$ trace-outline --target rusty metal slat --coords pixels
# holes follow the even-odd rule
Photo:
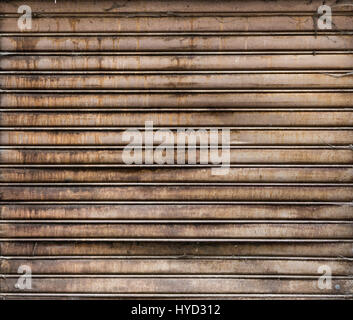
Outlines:
[[[248,276],[253,277],[297,276],[305,278],[305,276],[317,276],[317,270],[322,265],[328,265],[331,269],[334,277],[341,276],[349,276],[353,270],[353,264],[348,261],[311,260],[295,259],[288,260],[284,259],[277,259],[273,260],[267,259],[232,260],[207,258],[199,259],[152,259],[148,258],[142,259],[132,259],[128,257],[125,259],[117,259],[113,258],[103,259],[97,257],[94,259],[44,259],[46,258],[38,259],[1,259],[1,264],[2,272],[7,277],[12,274],[16,274],[20,265],[29,265],[36,276],[70,275],[74,277],[86,275],[127,275],[131,274],[144,276],[151,275],[157,276],[170,274],[190,277],[202,275],[213,275],[234,276],[244,277]]]
[[[338,223],[300,223],[296,222],[284,223],[269,223],[265,222],[257,223],[212,223],[208,224],[200,223],[191,224],[187,223],[130,223],[79,223],[49,223],[43,222],[23,223],[8,223],[0,221],[1,234],[0,238],[82,238],[158,238],[167,238],[174,239],[183,238],[191,240],[197,238],[208,239],[219,238],[223,239],[234,238],[251,238],[249,239],[265,238],[270,240],[273,238],[286,239],[290,238],[299,239],[347,239],[352,240],[353,234],[353,222],[348,222],[344,224]]]
[[[21,56],[18,52],[18,55],[11,56],[2,56],[0,59],[0,70],[26,70],[31,71],[38,70],[53,70],[50,72],[61,70],[85,70],[86,73],[90,70],[98,70],[101,72],[116,70],[137,71],[148,70],[156,72],[158,70],[171,70],[175,71],[186,70],[212,70],[222,72],[219,70],[274,70],[307,69],[311,70],[320,69],[352,69],[353,59],[352,54],[322,54],[318,53],[314,56],[301,54],[292,56],[288,61],[288,55],[237,55],[233,54],[225,55],[160,55],[156,56],[136,55],[121,55],[117,56],[111,55],[105,55],[101,56],[95,55],[91,56],[73,55],[68,56],[56,55],[25,55]]]
[[[70,127],[82,128],[95,126],[95,129],[107,127],[141,127],[145,126],[146,121],[153,121],[153,127],[176,127],[180,126],[187,127],[223,127],[250,126],[292,126],[296,127],[301,126],[312,126],[316,127],[327,126],[339,126],[346,127],[353,126],[353,112],[345,110],[340,112],[332,111],[328,112],[276,111],[267,111],[247,112],[243,111],[211,112],[166,112],[120,112],[114,111],[101,113],[97,112],[58,112],[52,113],[38,111],[32,112],[1,112],[0,126],[5,127]],[[167,137],[171,142],[175,137]]]
[[[209,31],[216,31],[220,32],[231,31],[314,31],[316,27],[312,16],[304,15],[297,15],[285,16],[281,15],[261,16],[232,16],[228,17],[210,16],[175,16],[161,17],[157,16],[143,17],[124,17],[94,16],[88,17],[81,14],[79,19],[76,17],[60,16],[44,15],[38,19],[34,19],[32,25],[31,32],[132,32],[137,31],[152,32]],[[353,23],[353,17],[349,15],[345,16],[334,14],[335,30],[351,30]],[[11,17],[2,17],[0,21],[0,27],[2,32],[18,32],[18,27],[17,23],[18,15]],[[92,25],[92,17],[96,19]]]
[[[198,0],[190,2],[185,0],[179,1],[173,1],[153,0],[146,4],[146,1],[130,1],[132,2],[121,1],[105,0],[97,2],[88,0],[81,1],[77,4],[67,0],[61,0],[60,3],[48,2],[44,7],[42,2],[37,0],[26,1],[26,4],[32,7],[34,12],[43,13],[81,13],[83,8],[85,13],[95,13],[100,12],[115,13],[119,12],[124,13],[134,13],[149,12],[158,14],[161,13],[177,14],[187,12],[194,12],[201,13],[212,12],[218,14],[224,12],[244,13],[275,12],[316,12],[318,7],[323,4],[321,0],[316,0],[309,2],[300,2],[293,0],[283,0],[266,3],[265,7],[263,1],[255,0],[247,2],[241,1],[224,1],[216,2],[209,0]],[[17,14],[17,7],[10,2],[3,2],[1,8],[3,13],[13,13]],[[334,11],[351,11],[351,6],[339,3],[327,3],[332,6]]]
[[[24,36],[11,37],[3,35],[0,39],[0,46],[2,50],[11,51],[112,51],[187,51],[193,50],[200,51],[205,51],[264,50],[353,50],[353,38],[349,35],[331,35],[333,36],[313,35],[304,36],[300,35],[292,35],[266,36],[268,41],[264,42],[262,36],[185,36],[155,36],[152,42],[150,36],[126,36],[122,37],[118,36],[113,37],[77,36],[66,37],[60,36],[30,36],[24,34]]]
[[[283,31],[309,31],[314,32],[315,26],[312,17],[304,16],[274,16],[254,17],[244,17],[240,16],[224,17],[171,17],[141,17],[133,18],[99,17],[94,18],[96,22],[92,27],[91,18],[83,17],[79,19],[70,17],[54,17],[50,18],[44,17],[33,21],[31,32],[48,33],[66,32],[67,33],[75,32],[99,33],[114,32],[118,33],[131,32],[183,32],[187,31],[192,32],[214,32],[255,31],[270,31],[274,32]],[[353,16],[339,16],[335,15],[335,28],[332,32],[339,30],[347,31],[352,29]],[[0,21],[2,32],[7,33],[18,32],[17,17],[13,18],[2,18]]]
[[[209,242],[204,241],[199,243],[178,241],[164,242],[152,241],[146,242],[133,242],[119,241],[115,242],[103,241],[78,241],[74,243],[54,241],[38,241],[34,240],[22,241],[19,240],[15,241],[0,241],[1,255],[12,256],[30,255],[32,260],[34,256],[45,256],[49,255],[55,258],[64,255],[68,255],[74,258],[83,255],[95,256],[98,252],[101,256],[106,255],[116,257],[128,255],[132,258],[137,255],[149,255],[156,257],[166,255],[190,257],[217,255],[226,257],[230,255],[235,256],[243,255],[252,256],[260,255],[271,256],[276,255],[277,257],[290,256],[288,257],[299,256],[306,257],[310,256],[319,257],[335,257],[339,256],[348,257],[353,257],[352,244],[345,240],[338,242],[334,240],[332,241],[314,242],[311,240],[292,242],[294,241],[281,242],[277,241],[269,242],[263,242],[254,240],[247,242],[231,242],[227,241]]]
[[[352,201],[353,188],[349,186],[310,186],[301,185],[300,187],[293,184],[292,186],[256,186],[255,184],[252,186],[98,186],[94,187],[86,186],[66,186],[61,187],[57,186],[0,186],[0,192],[3,201],[27,200],[36,201],[45,200],[43,201],[60,200],[72,201],[103,200],[110,201],[114,200],[137,201],[144,201],[148,200],[161,201],[165,200],[170,201],[203,201],[207,200],[214,201],[233,201],[237,200],[242,201],[246,200],[259,201]]]
[[[180,13],[172,12],[121,12],[100,12],[90,13],[80,11],[82,12],[36,12],[34,17],[38,19],[55,18],[81,18],[81,19],[94,17],[98,19],[107,18],[120,18],[124,19],[147,18],[154,18],[162,20],[166,18],[191,18],[191,19],[219,17],[220,18],[227,18],[232,17],[237,18],[246,17],[250,18],[279,17],[315,17],[315,12],[309,11],[300,11],[264,12],[266,11],[258,12],[209,12],[205,11],[195,12],[184,12]],[[337,6],[333,13],[335,17],[348,17],[352,15],[352,12],[348,10],[337,10],[337,8],[350,6],[349,2],[347,5],[342,4]],[[0,19],[18,18],[21,15],[17,13],[0,13]]]
[[[307,145],[319,145],[323,146],[348,145],[352,144],[353,138],[353,130],[348,130],[310,129],[297,129],[285,130],[269,128],[263,129],[255,129],[241,130],[239,129],[230,131],[230,144],[239,146],[246,145]],[[43,146],[47,145],[64,146],[83,146],[87,145],[95,148],[101,146],[117,146],[126,145],[122,138],[123,131],[116,129],[114,130],[96,131],[84,129],[72,131],[68,130],[62,131],[49,131],[45,129],[35,131],[26,129],[26,131],[16,130],[7,131],[3,129],[0,135],[0,141],[1,145],[12,145],[25,146],[34,145]],[[145,143],[146,139],[143,138],[142,142]]]
[[[301,219],[310,219],[315,222],[315,219],[352,219],[353,207],[351,203],[332,204],[316,203],[308,204],[304,203],[300,204],[287,204],[283,203],[271,204],[235,204],[150,204],[146,203],[142,204],[104,204],[90,203],[82,204],[78,203],[74,204],[61,203],[42,203],[32,204],[12,203],[8,204],[2,203],[1,219],[136,219],[137,222],[141,219],[165,219],[166,221],[174,219],[286,219],[290,220]]]
[[[268,92],[226,92],[203,93],[197,92],[160,92],[152,93],[140,91],[139,93],[130,93],[126,90],[122,93],[108,94],[104,92],[100,94],[94,93],[90,93],[86,94],[78,92],[62,91],[57,94],[42,92],[41,93],[33,92],[22,93],[16,92],[2,93],[0,103],[0,107],[9,108],[47,108],[49,105],[52,108],[85,108],[89,107],[100,108],[134,108],[138,107],[145,108],[160,107],[167,108],[192,108],[199,107],[203,108],[210,107],[241,108],[248,107],[252,108],[267,107],[352,107],[352,92],[336,92],[327,90],[314,90],[303,92],[293,92],[289,91],[281,92],[272,91]]]
[[[47,12],[35,13],[35,18],[40,19],[53,18],[70,19],[79,18],[84,19],[93,17],[98,19],[111,18],[133,19],[138,18],[154,18],[162,20],[166,18],[192,18],[196,19],[201,18],[214,18],[212,17],[227,18],[231,17],[238,18],[245,17],[252,18],[259,17],[257,18],[272,17],[313,17],[315,12],[297,11],[293,12],[289,11],[285,12],[184,12],[180,13],[164,12],[137,12],[133,13],[129,12],[97,12],[93,13],[81,12]],[[352,16],[352,11],[343,11],[335,10],[333,13],[335,17],[347,17]],[[0,13],[0,19],[12,19],[17,18],[21,15],[17,13]]]
[[[66,278],[56,279],[48,277],[47,279],[37,278],[33,283],[33,288],[32,292],[47,292],[49,287],[51,292],[59,292],[88,293],[94,291],[98,293],[159,293],[218,293],[295,293],[319,294],[323,291],[317,287],[317,278],[312,280],[297,279],[293,280],[279,279],[233,279],[230,277],[227,279],[195,279],[171,279],[125,278],[104,278],[78,279]],[[339,285],[339,289],[334,288],[325,290],[325,294],[347,294],[352,295],[352,280],[335,280],[334,282]],[[15,284],[18,279],[0,279],[2,287],[8,292],[16,292]]]
[[[218,182],[222,181],[235,182],[323,182],[353,182],[353,163],[351,168],[230,168],[228,174],[224,176],[218,176],[212,175],[211,168],[172,168],[168,169],[152,168],[141,168],[133,169],[129,168],[113,169],[88,168],[84,169],[71,169],[59,168],[55,169],[33,168],[2,168],[0,176],[0,182],[74,182],[102,182],[106,181],[115,182],[133,181],[150,182],[166,182],[170,181],[191,182]]]
[[[0,151],[0,163],[3,165],[7,164],[28,166],[37,164],[44,165],[54,164],[67,165],[82,165],[86,164],[94,167],[100,165],[108,167],[111,165],[126,165],[123,156],[129,151],[119,150],[71,150],[27,149],[20,150],[14,149],[4,149]],[[229,160],[230,164],[241,164],[249,166],[251,164],[327,164],[353,164],[353,153],[351,149],[341,150],[333,147],[325,150],[295,149],[280,149],[276,150],[272,149],[263,150],[249,149],[234,149],[230,150],[230,156]],[[154,154],[154,164],[157,164],[157,160],[172,165],[177,165],[177,150],[172,150],[162,157],[159,153]],[[134,156],[144,159],[146,154],[145,150],[139,149],[134,149]],[[200,164],[200,150],[193,150],[192,153],[196,156],[194,164]],[[185,151],[185,161],[182,165],[188,165],[188,161],[193,159],[189,155],[190,150]]]
[[[57,90],[64,89],[125,89],[129,90],[134,89],[210,89],[234,89],[241,88],[245,89],[274,88],[323,88],[327,87],[340,89],[353,87],[353,72],[349,73],[327,73],[323,72],[323,74],[304,74],[278,73],[256,74],[252,73],[226,74],[163,74],[155,75],[151,74],[139,75],[123,74],[125,75],[117,75],[107,74],[103,76],[90,74],[80,75],[37,75],[33,74],[29,75],[0,75],[0,86],[4,89],[53,89]]]

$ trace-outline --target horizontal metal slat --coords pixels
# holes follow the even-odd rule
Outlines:
[[[259,201],[352,201],[353,187],[349,186],[331,186],[328,184],[324,186],[309,186],[301,185],[273,186],[257,185],[253,184],[253,186],[175,186],[95,186],[97,187],[84,186],[0,186],[0,193],[2,201],[27,200],[35,201],[66,200],[76,200],[80,201],[91,200],[107,200],[146,201],[146,200],[165,201],[177,200],[201,201],[205,200],[214,201],[233,201],[237,200],[242,201],[246,200]]]
[[[228,240],[214,242],[210,241],[195,242],[191,241],[175,241],[165,242],[151,241],[147,242],[129,241],[77,241],[73,242],[61,241],[36,241],[36,239],[25,241],[0,241],[0,247],[3,256],[45,256],[51,255],[53,258],[64,255],[75,257],[85,255],[94,256],[98,255],[123,256],[150,255],[156,257],[167,255],[182,258],[202,257],[211,255],[226,256],[255,256],[259,255],[268,256],[276,256],[281,257],[285,256],[320,257],[353,257],[352,243],[346,240],[338,241],[329,241],[321,242],[309,240],[298,242],[294,242],[289,240],[280,242],[274,241],[262,242],[255,239],[247,242],[235,241],[226,241]]]
[[[75,127],[90,127],[94,126],[99,127],[144,127],[148,121],[152,122],[153,127],[205,127],[210,126],[214,127],[261,126],[292,126],[296,127],[301,126],[339,126],[346,127],[353,126],[353,111],[348,110],[324,112],[292,111],[288,112],[284,111],[253,111],[247,112],[243,111],[211,112],[153,112],[119,112],[115,111],[107,112],[87,112],[83,111],[74,113],[70,112],[40,112],[39,110],[34,112],[1,112],[0,122],[0,126],[7,127]],[[160,131],[155,134],[159,136],[159,140],[174,141],[174,136],[164,134]]]
[[[37,278],[33,281],[31,293],[36,292],[66,292],[87,293],[93,291],[97,293],[189,293],[270,293],[304,293],[311,294],[315,293],[320,294],[327,293],[352,295],[352,288],[353,280],[334,280],[334,284],[339,286],[323,290],[318,287],[318,282],[317,278],[310,280],[262,279],[234,279],[230,277],[227,279],[181,279],[171,278],[167,279],[129,278],[91,278],[87,279],[69,278],[59,278],[55,279],[49,277],[45,279],[41,278]],[[19,292],[15,287],[16,279],[0,279],[1,287],[5,288],[4,293],[11,292]]]
[[[15,75],[0,75],[0,86],[4,89],[103,89],[213,89],[236,89],[240,88],[247,89],[274,88],[349,88],[353,87],[353,72],[349,73],[299,74],[293,74],[289,73],[283,74],[284,73],[271,74],[201,74],[197,75],[193,74],[169,74],[151,75],[153,74],[141,75],[113,75],[109,74],[105,75],[93,75],[89,74],[73,75],[23,75],[19,74]]]
[[[297,219],[312,219],[315,223],[315,219],[344,219],[348,220],[352,219],[353,207],[351,203],[331,204],[304,204],[283,204],[279,203],[265,204],[235,204],[136,204],[104,204],[90,203],[82,204],[78,203],[74,204],[62,204],[58,203],[54,204],[23,204],[19,203],[7,204],[2,204],[0,219],[114,219],[136,219],[137,222],[142,219],[165,219],[166,221],[174,219],[283,219],[287,219],[291,221]]]
[[[319,239],[335,238],[342,239],[351,239],[353,235],[353,222],[345,224],[323,223],[284,223],[280,224],[264,223],[218,223],[202,224],[204,223],[186,224],[174,224],[170,223],[160,224],[144,223],[123,224],[99,223],[101,224],[73,223],[66,224],[60,223],[42,223],[0,223],[1,234],[0,238],[143,238],[167,238],[173,239],[184,238],[189,239],[200,238],[205,239],[219,238],[223,239],[232,238],[264,238],[269,239],[274,238],[287,239],[285,238],[308,239],[312,238]]]
[[[267,130],[254,128],[245,130],[238,129],[230,131],[230,144],[240,146],[247,145],[319,145],[329,147],[334,149],[334,145],[348,145],[352,144],[353,138],[353,130],[312,129],[292,129],[288,130],[268,128]],[[68,130],[47,131],[49,129],[20,131],[19,129],[10,131],[2,129],[0,136],[0,141],[1,145],[27,146],[31,145],[46,146],[44,145],[69,146],[119,146],[126,145],[126,141],[123,141],[123,130],[107,130],[95,131],[84,129],[72,131]],[[142,142],[150,141],[145,139],[143,134]],[[173,129],[174,135],[176,139],[176,133]]]
[[[98,108],[157,108],[194,108],[199,107],[203,108],[222,107],[226,108],[231,107],[249,108],[270,107],[352,107],[352,100],[353,94],[349,92],[286,92],[282,93],[278,92],[265,93],[253,92],[242,92],[202,93],[198,92],[192,93],[187,92],[157,93],[139,92],[141,93],[130,93],[125,91],[125,93],[99,93],[81,93],[61,92],[60,94],[28,92],[30,93],[20,93],[14,92],[1,94],[0,107],[7,108],[49,108],[85,108],[89,107]]]
[[[316,28],[314,19],[310,16],[293,15],[289,16],[278,15],[264,16],[231,16],[233,17],[206,16],[202,14],[199,16],[177,16],[161,17],[157,16],[143,17],[102,17],[98,16],[94,17],[94,25],[92,22],[92,17],[69,17],[63,16],[49,17],[44,14],[43,16],[33,20],[30,32],[139,32],[143,31],[148,32],[152,32],[209,31],[223,32],[230,31],[314,31]],[[348,16],[334,15],[334,30],[352,30],[353,20],[353,16]],[[12,18],[1,18],[0,25],[2,32],[18,32],[17,16]]]
[[[50,275],[54,274],[65,275],[95,275],[99,274],[124,275],[134,274],[157,275],[171,275],[175,274],[184,275],[205,275],[209,274],[222,275],[272,275],[308,275],[317,276],[320,266],[325,265],[332,269],[332,276],[349,276],[353,271],[353,265],[351,262],[342,260],[330,261],[326,260],[280,259],[235,259],[228,260],[207,258],[199,259],[162,259],[136,259],[132,258],[124,259],[118,259],[114,258],[106,259],[71,259],[67,258],[53,259],[0,259],[2,274],[17,274],[18,268],[22,265],[28,265],[31,269],[33,274],[38,275]]]
[[[23,149],[24,150],[8,149],[2,149],[0,152],[0,164],[21,164],[25,165],[36,164],[58,164],[58,168],[63,164],[79,165],[88,164],[92,166],[97,165],[101,165],[124,164],[130,159],[130,151],[132,152],[131,157],[136,162],[141,159],[140,164],[145,164],[146,152],[140,149],[134,150],[78,150]],[[333,147],[326,150],[294,149],[270,149],[264,150],[248,149],[234,149],[230,150],[229,163],[234,164],[278,164],[278,163],[291,164],[353,164],[353,152],[349,149],[337,149]],[[153,159],[153,163],[177,164],[178,155],[176,150],[172,150],[163,155],[158,151],[154,151]],[[192,164],[200,164],[200,150],[185,150],[185,159],[182,163],[185,165]],[[208,159],[210,160],[211,150],[205,150]],[[228,158],[223,156],[224,165],[227,165]],[[195,159],[193,160],[193,154],[195,154]],[[213,150],[214,153],[219,151]]]
[[[135,181],[148,182],[230,182],[353,182],[353,160],[351,168],[230,168],[228,174],[220,176],[212,175],[212,168],[119,168],[114,169],[106,168],[46,168],[2,168],[0,175],[0,182],[103,182],[107,181],[114,182],[131,182]]]
[[[330,2],[334,15],[334,29],[324,31],[316,30],[318,1],[302,3],[293,0],[264,3],[256,0],[245,3],[240,1],[162,1],[141,2],[84,1],[77,5],[64,0],[56,4],[29,1],[35,15],[32,31],[20,32],[17,28],[17,3],[1,3],[0,26],[0,83],[1,89],[0,172],[0,248],[2,255],[24,256],[20,259],[2,258],[1,271],[6,270],[1,286],[12,297],[100,297],[163,296],[251,298],[259,297],[322,298],[353,297],[350,273],[353,241],[352,214],[352,151],[353,127],[350,122],[352,102],[351,70],[352,36],[341,31],[351,29],[352,7]],[[218,125],[231,127],[232,163],[228,176],[211,176],[211,166],[131,166],[121,163],[122,132],[130,125],[144,129],[144,120],[152,115],[155,128],[172,125],[174,138],[178,126],[209,127]],[[15,286],[18,263],[27,263],[36,269],[34,292],[19,293]],[[317,287],[317,267],[327,263],[334,269],[333,288],[324,292]],[[272,259],[236,259],[230,256],[242,254],[251,256],[262,255]],[[213,253],[221,256],[214,260],[204,257]],[[277,107],[289,110],[263,110]],[[320,258],[308,261],[310,256]]]
[[[219,51],[246,50],[244,51],[258,50],[353,50],[353,39],[351,35],[291,35],[266,36],[266,41],[264,41],[264,36],[191,36],[184,35],[180,36],[171,36],[166,34],[163,36],[155,36],[152,40],[150,36],[99,36],[73,36],[69,37],[65,36],[11,36],[2,36],[0,39],[0,46],[2,50],[11,51],[167,51]]]
[[[171,15],[181,13],[189,12],[206,13],[204,12],[223,13],[238,12],[242,13],[246,12],[250,13],[267,12],[317,12],[317,8],[322,4],[322,0],[314,0],[310,2],[299,2],[295,0],[282,0],[268,3],[264,6],[263,1],[255,0],[250,2],[224,0],[226,1],[197,0],[191,2],[186,0],[178,1],[151,0],[147,5],[145,1],[139,1],[127,2],[123,0],[116,1],[110,0],[105,0],[97,2],[88,0],[80,1],[78,4],[68,0],[61,0],[60,3],[48,2],[44,7],[42,2],[37,0],[31,0],[26,2],[27,5],[31,6],[33,11],[39,13],[81,13],[83,8],[86,13],[135,13],[137,14],[149,12],[158,14],[162,13]],[[328,0],[327,4],[332,5],[333,10],[345,12],[346,11],[351,11],[351,6]],[[13,13],[17,14],[17,7],[11,3],[3,2],[2,7],[2,13]]]
[[[316,55],[306,55],[294,54],[289,57],[288,55],[234,55],[160,55],[156,56],[136,55],[130,55],[110,56],[106,55],[76,56],[74,53],[72,56],[58,55],[54,56],[48,55],[30,55],[0,56],[0,70],[65,70],[100,70],[101,72],[109,70],[132,70],[136,71],[147,70],[155,71],[158,70],[261,70],[275,70],[280,69],[284,70],[293,69],[351,69],[353,64],[353,56],[350,54],[322,54],[316,53]]]

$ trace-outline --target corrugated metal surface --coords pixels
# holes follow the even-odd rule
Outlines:
[[[353,294],[352,262],[353,252],[353,110],[352,106],[353,88],[353,7],[336,1],[325,1],[333,9],[333,29],[319,30],[317,10],[322,1],[107,1],[31,1],[24,3],[33,9],[32,30],[19,31],[18,24],[20,1],[1,2],[0,32],[0,85],[1,89],[0,178],[1,216],[0,233],[1,266],[0,295],[6,299],[47,297],[66,298],[111,297],[214,298],[351,298]],[[230,172],[226,175],[212,175],[212,165],[201,164],[199,151],[195,165],[126,165],[122,159],[124,130],[131,127],[144,128],[146,120],[153,121],[154,128],[170,128],[176,136],[178,128],[230,128]],[[15,286],[21,264],[32,267],[32,289],[21,290]],[[318,282],[322,266],[332,268],[332,288],[320,288]]]

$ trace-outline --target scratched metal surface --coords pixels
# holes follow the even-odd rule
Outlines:
[[[194,1],[109,1],[25,1],[33,10],[32,30],[19,31],[17,8],[24,3],[17,1],[0,2],[0,202],[0,296],[5,299],[175,298],[234,299],[351,299],[353,295],[353,74],[353,6],[327,0],[333,11],[333,29],[318,29],[317,9],[323,1],[259,1],[198,0]],[[125,165],[122,156],[124,146],[123,131],[129,128],[143,128],[148,119],[156,128],[170,129],[172,137],[169,147],[173,147],[178,128],[215,128],[226,127],[230,129],[230,169],[227,175],[212,175],[212,166],[203,164],[198,150],[194,165]],[[15,288],[20,265],[31,266],[33,278],[31,291]],[[318,283],[320,266],[332,268],[332,288],[320,289]]]

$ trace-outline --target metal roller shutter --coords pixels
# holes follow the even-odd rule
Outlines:
[[[353,116],[352,102],[353,80],[353,6],[326,0],[333,12],[332,29],[320,29],[318,9],[323,1],[226,1],[108,1],[29,1],[25,3],[33,11],[31,29],[19,30],[21,0],[1,2],[0,32],[0,107],[0,201],[1,298],[135,298],[139,297],[182,298],[348,298],[353,296],[353,221]],[[200,150],[196,154],[196,164],[125,164],[123,153],[126,145],[123,135],[127,128],[145,129],[146,121],[152,121],[154,129],[170,128],[174,140],[179,128],[230,128],[230,167],[227,175],[212,175],[213,165],[202,164]],[[18,289],[19,266],[30,266],[32,274],[32,288]],[[324,269],[332,272],[332,287],[320,288],[319,281]]]

